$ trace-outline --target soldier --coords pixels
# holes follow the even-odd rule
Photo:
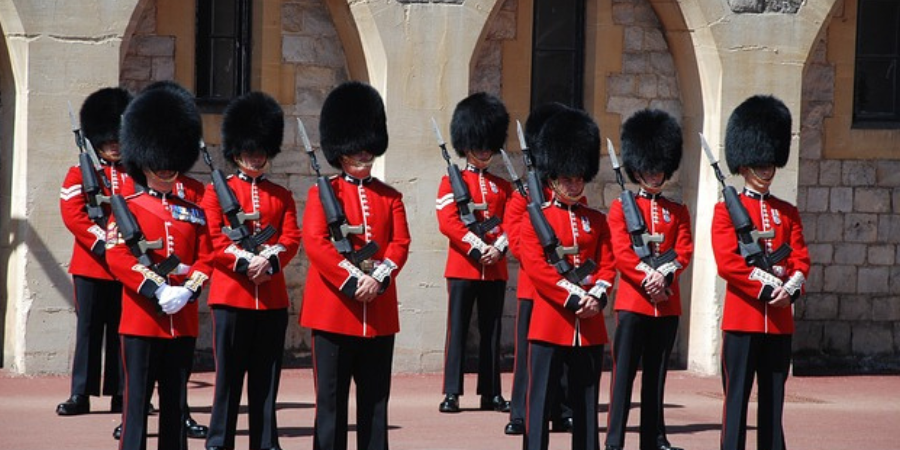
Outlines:
[[[615,277],[614,258],[605,214],[580,203],[586,183],[592,180],[599,170],[600,131],[594,121],[583,111],[568,110],[558,113],[546,121],[538,136],[538,166],[546,168],[546,174],[552,193],[550,200],[542,210],[548,226],[555,236],[550,236],[523,223],[519,228],[519,248],[523,269],[535,287],[534,307],[529,330],[529,362],[530,374],[524,445],[525,450],[546,450],[549,442],[547,421],[549,416],[547,393],[551,382],[558,379],[563,362],[568,364],[568,399],[573,412],[572,449],[595,449],[599,447],[597,418],[598,388],[602,366],[604,345],[608,340],[602,310]],[[565,263],[577,268],[592,260],[597,266],[583,277],[582,270],[565,271],[562,264],[549,263],[561,249],[550,249],[546,255],[542,244],[555,238],[559,241]]]
[[[276,403],[288,317],[289,300],[283,269],[299,251],[301,234],[297,221],[296,204],[290,191],[265,177],[272,160],[280,152],[283,137],[284,121],[282,108],[273,98],[263,92],[251,92],[232,101],[225,111],[222,124],[223,152],[226,160],[237,167],[237,174],[228,177],[227,185],[246,214],[258,213],[258,218],[243,223],[254,236],[271,226],[276,232],[264,242],[244,244],[232,240],[222,231],[223,227],[234,226],[225,215],[214,184],[208,185],[202,204],[208,221],[215,257],[208,303],[212,312],[216,369],[216,380],[210,434],[206,444],[208,449],[233,448],[245,372],[248,378],[250,449],[274,449],[279,447],[276,414]]]
[[[312,329],[314,374],[316,382],[316,412],[313,447],[317,450],[346,450],[348,400],[351,377],[355,382],[357,402],[357,448],[361,450],[388,449],[388,427],[387,410],[391,380],[391,366],[395,336],[400,329],[396,285],[392,280],[405,263],[408,255],[410,239],[405,210],[400,193],[371,175],[373,159],[384,154],[388,144],[385,110],[380,95],[372,86],[357,82],[349,82],[336,87],[328,96],[323,104],[319,127],[322,149],[330,165],[341,170],[341,174],[330,179],[319,179],[321,184],[310,188],[303,220],[303,244],[310,261],[300,317],[300,325]],[[353,249],[378,248],[374,255],[354,264],[356,250],[343,253],[338,251],[333,240],[349,239]],[[352,228],[348,236],[339,236],[333,227],[330,233],[327,211],[343,210],[344,224]],[[332,190],[338,203],[323,205],[319,191],[328,201],[327,190]]]
[[[508,435],[522,435],[525,431],[526,398],[528,386],[528,332],[533,309],[534,287],[525,271],[520,271],[517,287],[517,301],[513,381],[512,394],[510,404],[510,420],[503,431]],[[508,202],[504,218],[504,227],[509,239],[509,249],[517,259],[521,260],[518,246],[519,240],[518,232],[520,226],[531,226],[526,208],[529,199],[514,190]],[[568,109],[564,104],[553,102],[538,106],[529,115],[525,125],[524,136],[533,161],[540,148],[536,144],[537,137],[546,120],[557,113]],[[571,410],[564,401],[565,390],[564,386],[553,387],[550,397],[555,397],[550,415],[553,431],[571,431]],[[552,194],[544,179],[542,183],[543,193],[542,198],[547,198]],[[535,166],[537,173],[545,172]],[[561,375],[560,380],[564,380],[566,375]]]
[[[124,285],[121,329],[126,389],[120,449],[142,449],[146,447],[148,402],[154,381],[158,383],[160,405],[158,448],[163,449],[187,449],[185,422],[186,389],[198,328],[198,312],[196,300],[211,271],[211,245],[202,208],[176,195],[178,176],[190,169],[197,159],[202,132],[200,117],[192,99],[174,88],[147,89],[130,104],[122,119],[122,151],[124,165],[140,190],[127,199],[127,205],[138,227],[148,242],[159,241],[161,248],[145,250],[151,265],[140,262],[137,256],[141,251],[134,242],[124,240],[129,233],[118,222],[123,218],[114,216],[109,226],[107,248],[111,271]],[[158,264],[176,256],[180,262],[171,272],[165,273]]]
[[[490,230],[474,230],[481,222],[493,217],[502,218],[512,189],[509,182],[487,171],[493,156],[498,153],[506,140],[509,117],[505,107],[499,99],[487,93],[476,93],[459,102],[455,109],[451,124],[452,143],[458,156],[466,158],[466,168],[462,172],[462,179],[473,203],[483,206],[474,214],[477,221],[468,227],[462,220],[455,200],[454,189],[448,176],[441,178],[436,205],[440,232],[448,238],[450,244],[444,275],[447,279],[449,297],[445,352],[443,390],[445,397],[439,406],[439,411],[445,413],[460,412],[459,396],[463,394],[463,367],[468,329],[473,307],[477,303],[480,341],[479,346],[477,393],[481,395],[480,409],[509,412],[509,404],[501,394],[499,356],[502,312],[508,275],[505,254],[508,248],[508,237],[502,226],[497,226]]]
[[[110,395],[110,412],[118,413],[122,412],[122,391],[118,328],[121,314],[122,285],[113,277],[105,260],[106,224],[109,213],[108,204],[102,207],[103,217],[90,218],[87,208],[89,201],[83,187],[82,173],[78,165],[69,169],[60,191],[60,211],[65,225],[75,238],[69,272],[73,278],[77,323],[70,398],[58,405],[56,411],[58,415],[78,415],[90,412],[89,396]],[[119,131],[120,117],[133,96],[125,89],[109,87],[98,90],[87,97],[80,111],[80,120],[84,136],[95,147],[105,178],[111,183],[108,188],[100,181],[101,195],[108,196],[114,194],[130,195],[133,191],[132,181],[120,166]],[[101,364],[103,383],[101,392]]]
[[[623,123],[621,136],[623,164],[629,179],[640,186],[635,202],[648,234],[663,238],[661,242],[650,242],[645,245],[650,254],[642,260],[632,245],[629,219],[624,213],[622,200],[618,199],[611,204],[608,218],[612,244],[620,277],[615,303],[616,327],[612,349],[613,363],[606,443],[606,450],[620,450],[624,447],[626,427],[630,408],[633,384],[638,368],[642,366],[640,433],[640,449],[645,450],[681,450],[671,446],[666,436],[663,412],[665,383],[668,362],[675,340],[681,308],[678,278],[690,261],[693,251],[689,211],[684,205],[665,198],[662,194],[665,184],[678,168],[682,154],[682,136],[680,127],[673,117],[661,110],[640,110]],[[671,251],[676,259],[657,264],[656,259]]]
[[[726,159],[730,171],[743,177],[746,186],[739,198],[756,230],[763,233],[774,232],[774,237],[763,238],[758,242],[766,257],[786,243],[792,250],[788,257],[774,263],[768,270],[749,264],[740,251],[738,236],[725,203],[720,201],[715,207],[711,235],[718,273],[727,283],[723,315],[722,375],[725,396],[721,440],[721,449],[736,450],[745,448],[747,406],[754,379],[758,375],[757,392],[758,396],[757,445],[759,449],[785,449],[785,443],[782,424],[785,387],[791,360],[791,339],[794,329],[792,304],[801,294],[811,265],[799,213],[796,207],[772,195],[769,191],[777,169],[785,165],[789,157],[791,137],[791,113],[781,101],[771,96],[753,96],[737,107],[729,119],[726,132]]]

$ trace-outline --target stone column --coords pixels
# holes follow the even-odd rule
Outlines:
[[[446,256],[446,239],[438,231],[434,206],[439,180],[446,172],[446,165],[442,159],[433,134],[430,118],[436,119],[449,146],[449,123],[455,104],[469,94],[470,69],[476,48],[497,0],[466,0],[468,1],[396,2],[353,2],[350,7],[359,32],[368,71],[369,81],[384,97],[387,111],[390,140],[389,150],[376,167],[376,175],[402,192],[412,233],[412,245],[409,259],[398,280],[400,298],[401,330],[396,343],[394,370],[406,372],[437,372],[442,370],[447,296],[443,273]]]
[[[18,373],[68,372],[74,345],[75,321],[71,281],[67,271],[73,239],[62,223],[58,208],[59,189],[67,169],[78,161],[67,111],[67,102],[71,102],[76,113],[85,97],[98,88],[118,85],[119,51],[123,33],[139,0],[70,1],[66,2],[19,2],[1,0],[0,19],[10,60],[11,76],[15,82],[14,92],[4,92],[3,106],[15,108],[13,123],[4,122],[4,133],[12,134],[3,138],[4,160],[12,161],[12,167],[3,167],[2,184],[9,187],[9,216],[3,215],[3,230],[9,237],[0,249],[5,265],[6,304],[4,366]],[[75,17],[92,18],[88,20],[71,20]]]
[[[719,154],[723,169],[727,174],[727,166],[724,161],[724,137],[728,118],[735,107],[754,94],[771,94],[785,102],[792,112],[794,133],[797,137],[787,166],[779,172],[771,191],[781,198],[796,204],[798,175],[801,90],[804,67],[820,32],[824,27],[835,0],[820,2],[808,2],[797,10],[788,8],[779,13],[735,13],[719,2],[682,2],[681,7],[695,46],[703,101],[703,131],[713,150]],[[714,206],[718,199],[720,188],[706,160],[700,159],[695,218],[695,247],[690,326],[689,370],[708,374],[718,374],[721,334],[719,330],[724,284],[716,275],[709,232]],[[739,188],[743,181],[736,177],[728,177],[727,182]],[[687,148],[688,153],[701,150]]]

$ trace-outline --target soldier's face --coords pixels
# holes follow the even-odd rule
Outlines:
[[[342,156],[340,160],[342,169],[347,174],[360,179],[365,178],[371,175],[372,166],[374,163],[375,156],[365,150],[349,156]]]
[[[147,169],[142,169],[147,180],[147,187],[160,192],[171,192],[177,179],[179,172],[171,170],[164,170],[154,171]]]
[[[484,169],[489,166],[493,156],[493,152],[490,150],[471,150],[467,152],[467,162],[479,169]]]
[[[554,180],[551,180],[551,186],[558,195],[561,201],[567,204],[573,204],[581,197],[584,189],[585,183],[583,177],[572,177],[562,176]]]
[[[750,167],[742,166],[739,170],[745,181],[745,185],[756,191],[764,193],[768,191],[773,181],[777,168],[773,165],[768,165],[766,166],[762,166]]]
[[[255,177],[264,173],[268,167],[268,156],[264,150],[243,150],[235,159],[236,162],[246,174]]]
[[[99,145],[101,146],[97,149],[98,156],[108,161],[113,162],[119,161],[121,157],[119,142],[117,141],[109,141]]]
[[[661,172],[639,172],[636,174],[641,186],[644,190],[652,194],[659,193],[662,189],[666,180],[665,179],[665,174]]]

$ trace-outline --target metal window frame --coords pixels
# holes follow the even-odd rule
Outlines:
[[[212,35],[213,10],[216,0],[196,0],[196,37],[195,82],[196,100],[201,112],[221,113],[232,99],[250,91],[252,35],[252,0],[234,0],[235,14],[235,35]],[[234,72],[234,78],[232,82],[232,97],[216,96],[212,95],[214,75],[217,71],[213,61],[212,40],[220,38],[232,39],[235,45],[233,52],[233,59],[237,68]]]

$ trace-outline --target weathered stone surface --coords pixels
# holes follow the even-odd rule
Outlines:
[[[873,214],[849,214],[845,215],[844,234],[845,239],[849,242],[875,242],[877,239],[877,215]]]
[[[841,296],[841,302],[839,306],[839,319],[853,321],[868,321],[872,320],[871,298],[869,296],[855,295]]]
[[[812,212],[823,212],[828,211],[829,203],[829,199],[831,195],[829,187],[809,187],[807,190],[806,202],[803,211]]]
[[[873,188],[855,188],[853,203],[854,207],[853,210],[857,212],[872,213],[887,213],[891,212],[891,191],[887,189]]]
[[[826,243],[809,243],[808,247],[810,259],[816,264],[824,264],[826,265],[831,263],[835,253],[834,245]]]
[[[816,228],[817,232],[815,241],[822,242],[837,242],[843,240],[844,220],[844,216],[837,214],[822,214],[818,216],[816,223]]]
[[[896,246],[887,244],[885,245],[873,245],[868,248],[868,257],[867,259],[869,264],[880,265],[893,265],[895,262]]]
[[[839,242],[834,245],[834,261],[836,264],[855,265],[861,265],[865,263],[867,251],[867,245],[856,243],[847,243]]]
[[[842,183],[847,186],[871,186],[875,184],[876,180],[876,173],[875,166],[872,162],[866,161],[844,161],[842,169]]]
[[[839,186],[841,182],[842,165],[840,160],[823,160],[820,164],[820,170],[819,181],[820,185],[832,187]]]
[[[858,271],[858,285],[857,292],[865,294],[885,294],[889,292],[889,268],[885,267],[860,267]]]
[[[852,353],[860,355],[875,355],[894,351],[892,327],[890,323],[860,323],[852,325]]]
[[[818,182],[819,163],[818,160],[804,158],[800,160],[800,164],[798,170],[798,186],[815,186]]]
[[[810,293],[815,293],[822,292],[823,287],[824,269],[823,265],[813,264],[810,268],[807,280],[806,287],[806,291]]]
[[[853,211],[853,189],[846,187],[837,187],[830,190],[830,211],[836,213],[844,213]]]
[[[851,327],[849,323],[841,322],[826,322],[823,327],[828,331],[823,334],[822,350],[835,355],[849,355],[851,351]]]
[[[850,293],[855,293],[857,286],[857,267],[850,265],[832,265],[824,268],[824,281],[823,292]]]
[[[896,321],[900,320],[900,301],[898,301],[896,297],[880,297],[873,299],[873,317],[875,321]]]
[[[803,319],[810,320],[832,320],[837,318],[838,314],[839,296],[835,294],[824,293],[822,294],[811,294],[806,296],[801,300],[804,306]]]

